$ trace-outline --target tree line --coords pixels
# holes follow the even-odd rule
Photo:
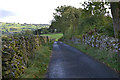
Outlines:
[[[58,7],[54,10],[57,12],[53,13],[54,17],[54,19],[52,20],[50,28],[52,29],[56,29],[62,32],[63,33],[63,37],[67,39],[69,39],[73,38],[78,35],[81,35],[86,33],[93,34],[91,33],[96,32],[98,33],[107,35],[113,37],[118,38],[120,37],[119,33],[120,35],[120,9],[119,5],[120,7],[120,2],[94,2],[88,1],[90,2],[85,2],[81,5],[85,8],[81,9],[83,8],[77,8],[70,6],[64,6],[66,5]],[[112,17],[110,16],[108,10],[107,12],[106,4],[111,9]]]

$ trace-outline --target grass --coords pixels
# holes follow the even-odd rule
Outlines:
[[[62,33],[55,33],[53,34],[43,34],[40,36],[48,36],[53,39],[56,39],[57,42],[59,38],[60,39],[63,35]]]
[[[103,63],[111,68],[117,72],[120,72],[120,67],[117,66],[120,65],[118,61],[118,57],[116,53],[114,53],[104,50],[93,47],[87,46],[89,45],[81,44],[67,43],[69,45],[74,47],[78,49],[84,53],[90,56],[91,56],[98,61]]]
[[[51,51],[50,47],[46,46],[42,46],[40,47],[36,50],[34,52],[35,56],[29,59],[31,60],[27,61],[30,63],[28,63],[28,67],[25,71],[24,74],[21,75],[20,78],[44,78],[45,76],[46,71],[47,73],[48,64],[50,59]]]
[[[7,32],[8,29],[8,32],[18,32],[26,30],[30,30],[37,29],[45,28],[49,28],[49,26],[45,25],[47,26],[41,26],[43,25],[38,26],[32,25],[24,25],[24,26],[20,24],[16,24],[12,25],[14,23],[5,24],[7,23],[2,23],[2,26],[0,27],[4,28],[2,30],[3,32]],[[10,30],[10,28],[15,28],[17,30]],[[24,29],[23,30],[23,28],[24,28]]]

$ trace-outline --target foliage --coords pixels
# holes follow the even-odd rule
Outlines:
[[[50,46],[41,46],[36,49],[38,50],[34,50],[33,53],[36,54],[35,56],[29,59],[28,63],[28,67],[25,71],[24,74],[20,75],[20,78],[44,78],[45,76],[46,70],[47,72],[48,65],[50,58],[51,53],[50,55],[51,52],[50,47],[52,46],[48,45]]]
[[[108,8],[105,8],[105,4],[108,5],[108,3],[104,2],[93,2],[89,1],[87,2],[83,2],[85,3],[81,5],[84,7],[83,12],[84,16],[85,14],[86,16],[87,17],[94,15],[97,16],[101,15],[105,15],[107,13],[105,12],[110,13],[105,10]]]
[[[64,37],[69,36],[66,34],[72,35],[68,37],[71,38],[71,36],[77,33],[77,26],[80,13],[81,9],[80,7],[79,9],[69,6],[62,6],[60,7],[56,7],[58,8],[54,10],[56,10],[56,13],[54,13],[54,19],[51,24],[51,27],[57,28],[56,29],[61,31],[62,32]],[[71,33],[73,34],[68,34]]]
[[[102,33],[106,35],[114,37],[114,33],[112,25],[113,25],[112,22],[112,18],[108,15],[106,15],[110,12],[106,11],[107,7],[106,9],[105,5],[109,5],[109,4],[105,2],[106,3],[102,2],[100,3],[94,2],[90,2],[90,1],[88,2],[84,2],[84,4],[82,4],[84,7],[84,9],[72,7],[70,6],[64,6],[58,7],[54,10],[56,10],[56,13],[54,13],[54,19],[51,24],[50,27],[50,28],[60,30],[63,34],[63,38],[69,39],[73,38],[77,35],[79,35],[87,33],[93,30],[93,29],[97,29],[95,30],[99,33]]]
[[[113,36],[111,37],[115,36],[113,35],[114,33],[112,25],[113,25],[112,22],[112,18],[108,15],[106,16],[107,13],[109,13],[105,10],[108,8],[105,8],[105,4],[109,5],[107,3],[101,2],[103,3],[97,2],[84,2],[86,3],[82,4],[84,7],[84,9],[82,11],[82,15],[80,16],[79,25],[79,27],[78,25],[80,31],[79,34],[82,34],[87,33],[92,30],[94,29],[98,29],[96,31],[99,33],[104,33],[106,35]]]

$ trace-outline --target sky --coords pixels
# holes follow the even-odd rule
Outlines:
[[[78,8],[84,8],[79,4],[82,3],[85,1],[89,1],[87,0],[1,0],[0,3],[1,3],[0,6],[0,22],[6,22],[15,23],[13,22],[17,23],[21,23],[36,24],[50,24],[50,23],[53,19],[53,14],[55,11],[55,10],[58,6],[62,6],[65,5],[70,6],[68,5]]]
[[[86,0],[1,0],[0,9],[0,22],[9,22],[14,23],[12,22],[19,23],[24,23],[39,24],[50,24],[50,23],[53,18],[53,14],[55,11],[55,10],[58,6],[67,5],[73,6],[77,8],[81,7],[80,4],[81,2],[88,1]]]

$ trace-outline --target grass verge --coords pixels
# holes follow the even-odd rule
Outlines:
[[[28,63],[28,67],[25,71],[20,77],[21,78],[44,78],[45,76],[45,74],[47,71],[48,66],[50,58],[51,53],[51,49],[50,46],[43,45],[45,46],[41,46],[35,50],[34,51],[35,56],[29,59]]]
[[[120,67],[117,66],[120,65],[119,60],[118,62],[118,57],[116,53],[112,53],[108,51],[101,49],[100,49],[93,47],[83,44],[66,43],[65,41],[65,43],[78,49],[82,52],[90,56],[91,56],[98,61],[102,62],[103,63],[111,68],[117,72],[120,72]]]
[[[52,34],[43,34],[40,36],[48,36],[53,39],[56,39],[57,42],[59,38],[60,39],[63,35],[62,33],[54,33]]]

